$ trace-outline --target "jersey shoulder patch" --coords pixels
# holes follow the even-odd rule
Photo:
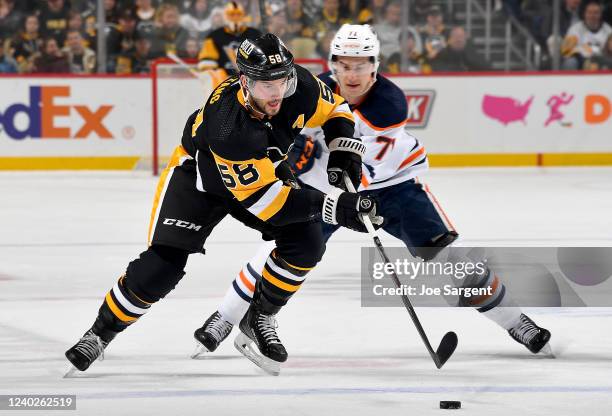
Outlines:
[[[381,75],[377,75],[377,80],[364,102],[358,105],[356,109],[369,125],[377,130],[381,130],[396,127],[405,121],[407,116],[407,103],[406,98],[403,92],[399,87],[389,80]]]

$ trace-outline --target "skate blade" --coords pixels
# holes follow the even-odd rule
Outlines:
[[[262,355],[260,353],[254,345],[252,340],[242,333],[241,333],[234,339],[234,345],[237,350],[266,373],[277,377],[280,373],[280,363]]]
[[[194,351],[190,356],[191,359],[195,359],[204,358],[208,352],[209,354],[210,352],[204,345],[197,341],[196,342],[196,346]]]
[[[547,357],[555,359],[556,357],[551,348],[550,343],[548,343],[537,353]]]
[[[64,374],[63,378],[76,378],[79,370],[75,367],[72,365],[71,365],[68,371]]]

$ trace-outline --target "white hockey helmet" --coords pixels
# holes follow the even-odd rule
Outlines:
[[[350,57],[372,57],[375,65],[375,71],[377,71],[379,65],[380,43],[375,33],[370,25],[358,25],[344,24],[335,35],[331,42],[329,59],[331,68],[335,57],[345,56]]]

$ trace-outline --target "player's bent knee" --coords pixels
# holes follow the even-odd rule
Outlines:
[[[425,261],[429,261],[435,258],[442,251],[447,247],[451,245],[459,236],[458,232],[453,231],[449,231],[430,241],[426,247],[420,247],[416,248],[416,255],[421,258]]]
[[[185,274],[183,270],[185,264],[188,256],[187,252],[169,247],[161,246],[152,246],[147,250],[140,254],[139,258],[132,261],[128,266],[125,278],[125,286],[138,297],[144,301],[149,303],[153,303],[164,297],[172,290]]]

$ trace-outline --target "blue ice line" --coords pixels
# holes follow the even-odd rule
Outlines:
[[[110,392],[102,393],[77,394],[79,399],[118,399],[141,398],[185,397],[194,396],[255,396],[259,395],[272,396],[315,395],[341,395],[364,394],[378,394],[383,393],[400,394],[455,393],[612,393],[612,386],[490,386],[420,387],[412,387],[350,388],[302,388],[280,389],[226,389],[192,390],[154,391]]]

